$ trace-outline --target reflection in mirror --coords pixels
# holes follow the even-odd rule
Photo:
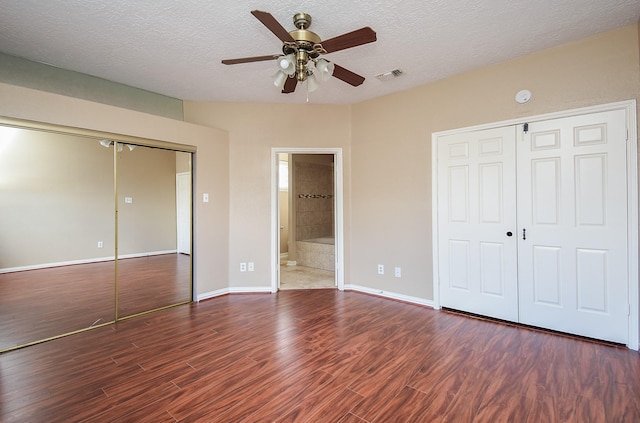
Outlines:
[[[96,139],[79,136],[0,126],[0,351],[110,322],[115,320],[114,260],[115,250],[115,237],[113,152],[101,146]]]
[[[191,182],[190,153],[148,147],[137,145],[117,143],[117,197],[118,209],[117,318],[123,318],[156,309],[191,301]]]

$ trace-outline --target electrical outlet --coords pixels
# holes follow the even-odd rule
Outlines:
[[[377,272],[379,275],[383,275],[384,273],[384,265],[380,264],[378,264],[377,267]]]
[[[396,278],[400,278],[401,276],[401,268],[399,267],[395,267],[394,272],[394,274]]]
[[[248,262],[247,270],[250,272],[253,272],[255,268],[254,267],[254,262]]]
[[[209,194],[207,193],[203,193],[203,201],[204,203],[208,203],[209,201]]]
[[[103,248],[103,243],[102,241],[98,241],[97,244],[97,248]]]
[[[245,262],[241,262],[240,265],[240,272],[246,272],[247,270],[247,263]]]

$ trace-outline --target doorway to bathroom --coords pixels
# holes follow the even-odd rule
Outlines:
[[[272,292],[282,289],[300,289],[343,288],[342,250],[342,178],[341,151],[337,149],[295,149],[273,149],[272,185],[273,197],[272,229],[273,239]]]

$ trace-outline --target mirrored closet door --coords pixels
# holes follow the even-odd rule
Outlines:
[[[97,142],[78,136],[0,126],[0,350],[7,349],[113,321],[115,317],[114,264],[115,241],[114,194],[114,155]]]
[[[21,347],[111,323],[120,319],[190,301],[192,297],[191,228],[191,157],[194,147],[65,127],[0,118],[0,352]]]
[[[118,203],[118,285],[117,316],[121,318],[181,303],[189,302],[191,298],[191,248],[190,244],[191,186],[190,154],[188,153],[136,145],[118,143],[119,151],[117,159]],[[179,250],[178,240],[182,234],[180,230],[186,233],[187,238]],[[182,221],[182,226],[178,219],[179,214]]]

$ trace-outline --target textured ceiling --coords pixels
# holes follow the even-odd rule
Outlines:
[[[311,29],[324,40],[368,25],[377,32],[377,42],[326,55],[328,59],[367,78],[362,86],[353,87],[333,77],[318,90],[308,94],[311,103],[354,103],[421,85],[470,70],[580,39],[601,32],[638,22],[640,15],[640,0],[326,0],[322,2],[299,0],[242,1],[234,0],[0,0],[0,52],[84,73],[184,100],[299,103],[307,100],[306,90],[300,84],[294,94],[281,94],[271,81],[276,69],[276,62],[260,62],[228,66],[219,63],[223,59],[281,53],[281,42],[249,12],[255,9],[270,12],[288,30],[293,30],[292,17],[296,12],[308,12],[313,18]],[[383,83],[374,76],[400,67],[404,73],[401,77]]]

